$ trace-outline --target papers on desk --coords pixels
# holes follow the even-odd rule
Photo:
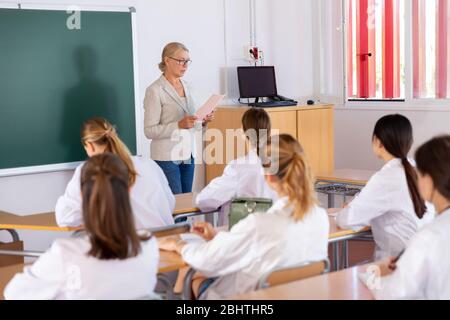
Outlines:
[[[198,110],[197,111],[195,115],[197,116],[198,120],[204,120],[206,116],[213,112],[221,100],[225,97],[224,95],[220,95],[214,94],[208,99],[202,107]]]
[[[186,234],[181,234],[180,236],[182,240],[188,243],[202,243],[206,241],[198,235],[197,235],[193,233],[184,233]]]

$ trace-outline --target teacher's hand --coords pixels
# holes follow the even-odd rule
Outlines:
[[[205,117],[203,121],[204,124],[208,123],[214,120],[214,115],[215,111],[212,112]]]
[[[181,129],[189,129],[193,128],[197,119],[197,117],[193,116],[187,116],[178,122],[178,127]]]

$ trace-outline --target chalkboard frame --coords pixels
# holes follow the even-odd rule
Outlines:
[[[115,6],[68,5],[46,4],[24,4],[0,3],[0,9],[50,10],[65,11],[67,12],[77,10],[82,11],[119,12],[131,12],[132,36],[133,66],[134,80],[135,113],[136,141],[136,156],[142,156],[143,152],[143,139],[142,135],[143,129],[143,109],[140,102],[138,55],[137,17],[135,7]],[[72,171],[83,162],[78,161],[76,162],[52,164],[2,169],[0,169],[0,177],[4,177],[25,175],[67,171]]]

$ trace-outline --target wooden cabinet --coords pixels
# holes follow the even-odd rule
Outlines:
[[[298,139],[304,148],[314,173],[325,172],[329,172],[334,170],[334,139],[333,110],[332,105],[318,105],[314,106],[301,106],[291,107],[265,108],[271,119],[273,134],[282,133],[286,133],[290,134]],[[221,143],[217,143],[216,138],[208,138],[209,142],[206,143],[206,149],[210,143],[215,143],[214,147],[222,149],[211,153],[214,156],[221,152],[223,156],[217,157],[219,164],[212,160],[207,151],[205,155],[206,169],[206,183],[208,183],[214,178],[222,174],[226,163],[236,158],[244,155],[245,151],[241,148],[237,147],[235,143],[230,144],[231,135],[227,137],[226,132],[227,129],[238,129],[242,127],[241,122],[242,115],[249,107],[223,106],[217,109],[214,121],[209,124],[209,129],[215,129],[221,132],[224,139]],[[233,152],[228,151],[228,158],[226,150],[227,142],[232,148]],[[238,136],[235,141],[239,140]]]

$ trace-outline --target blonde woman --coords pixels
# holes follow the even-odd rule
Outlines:
[[[267,213],[252,214],[238,223],[228,232],[218,232],[208,223],[196,223],[192,230],[201,236],[206,242],[186,243],[176,239],[165,239],[159,242],[160,249],[179,252],[185,261],[209,279],[202,282],[198,288],[193,286],[194,291],[203,299],[221,299],[254,290],[257,283],[264,274],[277,268],[293,266],[304,262],[325,259],[327,254],[329,223],[326,211],[317,205],[311,173],[300,144],[291,135],[282,135],[274,137],[268,148],[271,154],[270,165],[266,172],[266,180],[269,185],[278,195],[279,199]],[[279,141],[278,147],[273,141]]]
[[[86,121],[82,126],[81,139],[86,152],[89,157],[108,152],[116,155],[126,164],[129,174],[129,181],[131,204],[137,229],[157,227],[173,224],[174,222],[172,215],[175,205],[175,199],[169,187],[167,179],[160,168],[151,160],[145,160],[136,157],[132,157],[128,149],[118,136],[114,127],[106,120],[102,118],[93,118]],[[57,223],[61,226],[79,226],[83,224],[81,192],[80,187],[80,176],[84,163],[75,170],[74,175],[69,183],[63,196],[58,199],[55,210]]]
[[[191,62],[189,51],[182,43],[173,42],[166,45],[163,50],[159,68],[163,75],[147,88],[144,101],[145,116],[144,121],[144,129],[146,137],[151,140],[151,156],[162,169],[168,179],[172,192],[176,194],[191,192],[194,174],[193,143],[194,126],[197,120],[195,116],[197,106],[192,96],[189,84],[182,79],[186,72]],[[203,124],[212,120],[214,115],[208,115]],[[180,153],[177,147],[181,143],[183,147]]]

